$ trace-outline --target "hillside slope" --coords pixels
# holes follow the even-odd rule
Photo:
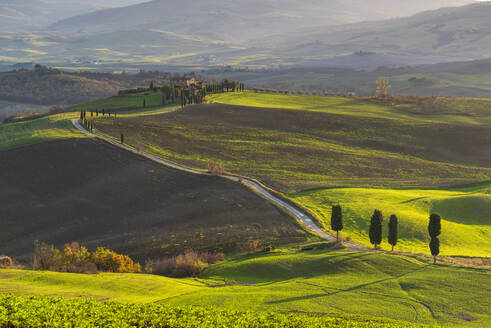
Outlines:
[[[3,0],[0,4],[0,29],[5,31],[10,30],[25,30],[42,28],[61,19],[94,11],[100,9],[108,7],[129,5],[135,3],[142,2],[145,0],[101,0],[97,1],[91,0],[87,0],[83,1],[79,0]]]
[[[205,169],[208,160],[222,160],[229,171],[262,179],[267,184],[285,191],[324,186],[349,185],[392,186],[417,186],[446,185],[478,181],[491,178],[491,155],[488,151],[491,142],[489,124],[491,117],[491,102],[485,100],[471,104],[467,110],[424,114],[410,112],[414,109],[404,105],[395,108],[358,99],[337,97],[281,95],[262,94],[248,92],[216,95],[208,98],[213,104],[191,106],[170,114],[136,117],[120,117],[116,120],[110,119],[98,119],[95,123],[96,129],[117,137],[123,131],[134,142],[143,142],[149,149],[167,158]],[[466,108],[465,101],[459,107]]]
[[[137,74],[120,74],[89,72],[69,72],[38,65],[32,70],[27,70],[23,69],[0,73],[0,100],[11,101],[44,105],[73,105],[117,95],[119,90],[140,87],[148,87],[152,81],[157,85],[161,85],[169,80],[173,75],[170,73],[141,71]]]
[[[371,1],[352,0],[266,1],[223,1],[219,0],[193,1],[155,0],[126,7],[101,10],[59,21],[46,30],[28,34],[11,33],[7,30],[0,34],[0,59],[10,62],[27,61],[76,64],[81,57],[100,63],[116,65],[126,64],[187,65],[198,67],[221,65],[237,65],[253,67],[270,66],[274,64],[291,65],[350,66],[354,68],[370,69],[385,65],[402,65],[478,59],[490,56],[489,23],[490,5],[485,3],[474,4],[473,0],[439,1],[413,1],[409,3],[383,0]],[[410,17],[387,20],[445,6],[471,4],[467,6],[446,8],[422,13]]]
[[[347,235],[355,242],[370,247],[368,233],[370,218],[376,208],[384,213],[384,223],[382,248],[390,251],[391,247],[387,241],[387,225],[390,215],[394,214],[398,215],[399,229],[399,239],[396,250],[407,251],[414,253],[427,253],[429,240],[427,230],[429,213],[439,213],[442,217],[441,255],[449,255],[491,257],[491,220],[489,216],[491,212],[491,182],[456,188],[428,189],[382,189],[360,188],[339,188],[310,190],[291,194],[292,199],[316,213],[329,227],[331,214],[331,205],[342,204],[344,212],[344,228],[342,234]]]
[[[406,18],[370,23],[364,23],[334,27],[318,28],[296,32],[284,37],[272,38],[268,41],[278,44],[281,50],[274,53],[286,57],[298,58],[302,56],[326,60],[330,56],[336,56],[362,51],[359,57],[364,61],[378,61],[379,65],[401,64],[430,63],[455,60],[466,60],[479,59],[489,56],[491,49],[491,23],[489,19],[491,15],[491,3],[486,2],[462,7],[441,9],[422,13]],[[357,60],[355,55],[351,61]],[[350,61],[346,61],[345,65],[349,65]]]
[[[343,24],[367,20],[383,19],[398,16],[413,14],[423,10],[434,9],[443,6],[464,4],[474,2],[469,0],[437,1],[412,1],[410,5],[404,5],[399,2],[383,0],[371,1],[369,5],[365,1],[355,0],[342,1],[336,0],[319,0],[297,1],[293,0],[279,1],[273,0],[231,1],[209,0],[201,1],[183,0],[179,1],[169,0],[156,0],[127,7],[100,11],[60,21],[51,27],[56,30],[80,30],[94,32],[122,30],[141,28],[158,28],[178,33],[199,35],[214,39],[233,41],[242,41],[250,39],[277,31],[287,32],[298,28],[325,24],[332,25]]]
[[[407,257],[396,255],[323,250],[300,252],[291,250],[237,257],[209,268],[199,279],[174,279],[138,274],[114,274],[86,275],[33,271],[0,270],[0,291],[20,295],[54,295],[79,299],[80,295],[98,300],[112,300],[131,303],[150,303],[173,307],[197,305],[217,311],[249,311],[250,317],[262,317],[265,311],[306,315],[314,319],[327,320],[332,317],[341,317],[337,322],[326,322],[319,327],[343,327],[343,318],[348,321],[349,327],[378,327],[378,323],[384,327],[400,327],[396,322],[383,322],[389,318],[403,320],[402,324],[408,327],[415,327],[421,323],[433,326],[456,327],[488,327],[491,320],[489,293],[489,283],[491,276],[489,271],[441,266],[435,266]],[[141,310],[125,311],[135,315],[151,312],[156,319],[163,311],[154,312],[142,305],[133,305]],[[224,315],[212,314],[200,317],[220,320]],[[285,327],[299,327],[293,320],[283,321]],[[269,325],[259,323],[250,327],[264,327]],[[94,316],[84,316],[84,320],[90,320]],[[233,323],[219,326],[234,327]],[[71,314],[76,306],[69,306]],[[312,322],[304,327],[313,327]]]
[[[22,71],[22,72],[0,73],[0,99],[47,105],[59,104],[60,105],[68,105],[106,97],[117,94],[120,89],[117,85],[109,82],[96,80],[60,72],[52,74],[44,74],[40,72],[32,71]]]
[[[89,139],[68,139],[1,151],[0,174],[0,197],[4,201],[0,211],[3,227],[0,232],[0,253],[8,254],[27,261],[32,253],[34,240],[40,240],[60,246],[68,242],[77,241],[90,247],[105,246],[130,255],[143,262],[148,258],[158,258],[190,249],[224,251],[235,251],[248,248],[251,241],[259,240],[261,244],[273,244],[292,243],[306,240],[306,233],[278,209],[247,189],[231,182],[213,177],[191,175],[164,167],[102,142]]]

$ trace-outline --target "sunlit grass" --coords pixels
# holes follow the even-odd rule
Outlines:
[[[427,253],[429,239],[427,231],[428,222],[430,213],[439,213],[442,217],[441,254],[491,257],[491,223],[489,215],[491,211],[491,183],[480,185],[479,189],[467,187],[460,189],[382,189],[356,188],[338,188],[320,189],[289,194],[291,198],[309,209],[325,222],[326,226],[330,226],[331,206],[338,203],[344,208],[345,226],[342,234],[349,237],[357,243],[370,246],[368,232],[371,215],[375,209],[381,210],[385,216],[384,225],[384,240],[382,246],[385,250],[391,248],[387,242],[388,218],[391,214],[396,214],[399,219],[399,240],[396,250],[417,253]]]
[[[491,321],[490,306],[487,287],[491,278],[488,271],[431,265],[409,257],[374,253],[362,253],[324,250],[320,251],[299,252],[289,249],[270,253],[234,257],[223,263],[210,267],[200,279],[175,279],[139,274],[102,274],[93,276],[62,273],[0,270],[0,292],[24,295],[44,295],[70,297],[89,297],[98,300],[114,300],[132,303],[144,303],[157,302],[172,306],[199,305],[239,311],[260,311],[320,313],[338,315],[360,315],[370,319],[390,318],[416,323],[464,326],[468,324],[479,327],[486,327]],[[469,323],[462,319],[462,314],[477,321]]]
[[[408,123],[436,122],[443,123],[454,123],[481,124],[484,117],[485,122],[491,122],[491,111],[479,112],[482,107],[478,102],[473,108],[480,118],[471,116],[451,115],[417,115],[408,113],[386,106],[374,104],[361,99],[347,97],[325,96],[288,95],[272,94],[249,92],[242,93],[227,93],[214,95],[208,98],[212,102],[243,106],[270,108],[277,108],[328,113],[355,116],[359,118],[375,118],[397,120],[402,120]]]
[[[84,138],[86,135],[75,129],[71,121],[73,119],[79,117],[79,113],[63,113],[49,116],[34,120],[7,124],[0,124],[0,150],[2,150],[43,142],[62,139],[77,138]]]

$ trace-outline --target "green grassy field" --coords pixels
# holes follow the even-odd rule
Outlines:
[[[87,137],[74,128],[71,120],[79,117],[79,111],[84,110],[91,111],[100,110],[104,109],[109,110],[125,110],[120,115],[126,117],[152,115],[166,113],[178,107],[174,105],[161,106],[161,92],[156,92],[148,95],[140,94],[118,97],[113,97],[99,100],[70,107],[70,112],[52,115],[33,120],[7,124],[0,124],[0,150],[4,150],[37,143],[56,140]],[[142,107],[144,97],[146,100],[147,108]]]
[[[415,115],[393,107],[380,105],[361,99],[345,97],[321,96],[285,95],[259,93],[249,92],[244,92],[242,93],[230,93],[211,95],[208,101],[213,102],[233,105],[266,108],[277,108],[327,113],[360,117],[365,118],[374,118],[396,120],[402,120],[406,122],[419,123],[449,123],[472,124],[487,124],[491,123],[491,100],[487,99],[473,99],[445,97],[448,108],[457,108],[465,110],[464,115],[453,115],[453,113],[445,115]]]
[[[26,145],[55,140],[74,138],[85,138],[86,136],[74,128],[71,122],[72,119],[77,118],[80,114],[72,113],[67,113],[49,116],[34,120],[7,124],[0,124],[0,150],[4,150],[18,147]]]
[[[112,273],[103,273],[95,275],[82,275],[44,271],[0,270],[0,292],[25,295],[50,295],[70,298],[79,297],[88,297],[98,301],[110,300],[114,301],[136,303],[140,302],[149,303],[160,301],[199,290],[205,285],[193,279],[174,279],[160,276],[141,274],[137,275]]]
[[[487,111],[474,109],[476,116],[452,115],[421,115],[411,114],[404,110],[350,98],[272,95],[243,93],[210,96],[210,102],[223,101],[234,105],[213,104],[187,107],[172,114],[97,120],[95,124],[97,130],[117,138],[124,133],[129,144],[144,143],[148,150],[172,160],[205,169],[209,160],[222,160],[228,171],[262,179],[269,185],[284,191],[300,190],[315,187],[345,185],[368,186],[431,186],[452,185],[491,179],[491,154],[486,150],[491,146],[490,129],[488,124],[473,122],[488,119]],[[266,107],[243,107],[239,104]],[[449,123],[461,119],[460,123]]]
[[[490,142],[489,124],[484,123],[491,117],[486,101],[478,99],[463,99],[441,98],[431,101],[450,112],[434,114],[424,97],[422,114],[413,114],[416,105],[399,99],[388,106],[368,100],[348,98],[276,95],[245,93],[211,95],[210,102],[224,102],[228,105],[215,104],[189,107],[170,114],[140,117],[136,115],[115,120],[103,119],[96,122],[97,130],[116,137],[123,132],[130,144],[142,141],[149,151],[176,161],[204,169],[209,159],[221,159],[229,171],[259,178],[274,187],[289,191],[289,198],[308,208],[329,225],[331,205],[338,203],[345,208],[346,221],[344,234],[349,236],[357,243],[369,246],[367,235],[369,220],[374,209],[381,209],[386,216],[397,214],[401,223],[398,250],[428,254],[427,222],[430,213],[437,212],[444,217],[444,233],[442,237],[442,254],[478,257],[490,257],[491,237],[487,213],[491,211],[488,183],[472,189],[441,189],[440,185],[453,185],[491,179],[491,158],[486,150]],[[299,190],[330,185],[332,189]],[[419,186],[419,189],[400,189],[401,186]],[[335,187],[345,185],[353,188]],[[430,189],[420,187],[435,186]]]
[[[438,185],[461,181],[490,180],[489,155],[485,150],[489,141],[488,109],[477,105],[460,104],[461,110],[469,111],[469,115],[416,115],[405,110],[349,98],[286,96],[243,93],[211,96],[211,101],[261,107],[241,107],[217,105],[194,106],[171,113],[176,107],[137,109],[120,114],[116,120],[100,117],[95,121],[96,131],[118,136],[122,132],[130,144],[143,140],[148,151],[194,166],[205,167],[208,159],[223,160],[228,170],[253,176],[290,191],[287,196],[308,208],[328,225],[331,204],[340,203],[345,211],[345,233],[359,244],[367,244],[367,223],[374,208],[382,209],[385,215],[398,214],[400,222],[400,242],[397,250],[427,253],[426,227],[429,212],[439,212],[443,217],[441,255],[489,256],[490,242],[489,222],[491,182],[452,188],[395,188],[401,185]],[[417,323],[450,327],[488,327],[491,323],[489,288],[491,280],[490,271],[440,265],[434,266],[414,258],[391,254],[320,250],[301,252],[296,247],[269,253],[232,257],[225,262],[211,267],[198,279],[174,279],[149,275],[117,274],[82,275],[0,269],[0,294],[56,296],[128,303],[160,303],[173,313],[176,307],[198,305],[213,309],[211,314],[198,312],[200,317],[216,316],[218,306],[230,325],[238,320],[230,312],[252,311],[247,317],[268,318],[269,312],[314,316],[332,320],[347,315],[339,325],[397,327]],[[0,151],[50,140],[84,137],[72,127],[70,120],[79,116],[74,112],[14,124],[0,125]],[[134,99],[107,99],[71,109],[128,109],[140,101],[137,95]],[[79,309],[80,304],[44,298],[33,300],[19,298],[16,304],[31,304],[38,301],[46,305],[47,312],[72,313],[68,308]],[[87,303],[77,315],[89,308],[108,314],[106,304]],[[131,313],[152,313],[156,307],[128,307]],[[405,320],[405,323],[369,323],[370,320],[384,321],[389,319]],[[330,186],[334,187],[299,191],[305,187]],[[374,188],[381,185],[390,185],[392,189]],[[351,188],[338,186],[351,183]]]
[[[83,110],[92,111],[105,109],[106,110],[137,109],[142,110],[162,106],[162,98],[163,94],[159,91],[157,92],[151,92],[132,94],[111,97],[77,105],[70,107],[70,110],[77,111]],[[142,107],[145,99],[146,108]]]
[[[69,297],[89,297],[98,300],[114,300],[133,303],[159,303],[171,306],[199,305],[237,311],[265,311],[313,314],[317,316],[330,315],[359,315],[367,318],[380,319],[389,318],[431,325],[485,327],[491,323],[489,292],[490,271],[430,265],[411,258],[385,254],[348,252],[323,250],[300,252],[291,249],[267,254],[233,258],[226,262],[210,267],[199,280],[173,279],[144,275],[122,274],[102,274],[93,276],[70,274],[8,270],[0,270],[0,292],[21,295],[45,295]]]
[[[391,214],[396,214],[399,219],[399,242],[395,250],[416,253],[428,253],[428,238],[427,227],[430,213],[438,213],[442,216],[441,255],[457,255],[483,257],[491,257],[491,230],[489,213],[491,213],[491,182],[455,188],[441,189],[380,189],[358,188],[333,188],[309,190],[290,194],[291,199],[303,205],[322,219],[326,227],[330,228],[331,206],[335,204],[341,204],[344,210],[345,224],[343,235],[348,236],[355,242],[363,245],[370,246],[368,235],[371,216],[375,208],[381,210],[385,216],[384,223],[384,241],[382,246],[385,250],[391,248],[387,242],[388,218]]]

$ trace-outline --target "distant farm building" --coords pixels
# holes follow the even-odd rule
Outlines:
[[[175,78],[170,81],[172,85],[176,86],[180,86],[189,87],[193,85],[201,85],[202,83],[202,82],[198,80],[193,76],[191,77],[179,78]]]

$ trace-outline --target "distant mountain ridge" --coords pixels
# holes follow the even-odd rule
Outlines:
[[[14,30],[22,30],[37,29],[45,27],[61,19],[90,12],[109,7],[120,6],[125,6],[130,4],[145,1],[143,0],[101,0],[97,1],[93,0],[2,0],[0,3],[0,29],[5,31]]]
[[[89,67],[107,65],[112,69],[129,65],[193,66],[197,69],[225,65],[254,67],[301,66],[347,67],[369,70],[382,66],[399,66],[474,60],[491,57],[491,3],[476,3],[472,0],[432,1],[415,0],[411,2],[380,0],[367,1],[363,0],[251,0],[246,2],[237,0],[180,0],[155,0],[126,7],[101,10],[59,21],[46,30],[33,33],[0,33],[0,62],[13,63],[20,61],[31,61],[64,66]],[[374,21],[366,20],[405,15],[420,9],[471,3],[466,6],[445,8],[416,14],[408,17]],[[354,23],[338,25],[342,22]]]
[[[284,33],[302,28],[323,25],[336,25],[371,20],[377,20],[410,15],[424,10],[435,9],[444,6],[462,5],[474,2],[473,0],[414,0],[410,2],[389,0],[372,0],[368,2],[364,0],[252,0],[245,1],[237,0],[178,0],[156,0],[121,8],[102,10],[62,20],[51,26],[52,30],[65,31],[102,32],[135,29],[146,29],[155,28],[182,34],[189,34],[226,41],[246,41],[280,32]]]
[[[371,61],[389,65],[416,64],[473,60],[491,57],[491,2],[482,2],[461,7],[444,8],[425,12],[408,17],[376,22],[368,22],[332,27],[328,26],[302,30],[287,35],[278,35],[261,41],[267,43],[274,44],[276,50],[272,51],[272,55],[280,55],[294,62],[296,58],[316,58],[320,61],[324,60],[324,64],[337,64],[341,62],[341,66],[348,66],[356,60]],[[351,58],[343,58],[344,54],[350,54]]]

